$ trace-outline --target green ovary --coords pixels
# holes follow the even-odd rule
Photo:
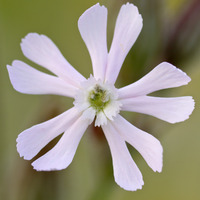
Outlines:
[[[89,101],[92,107],[98,112],[102,111],[106,106],[109,102],[110,100],[109,95],[108,95],[106,90],[104,90],[101,86],[97,85],[95,85],[94,90],[91,91],[89,95]]]

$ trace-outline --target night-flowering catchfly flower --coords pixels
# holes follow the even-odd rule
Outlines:
[[[143,182],[142,174],[133,160],[126,145],[126,141],[133,146],[142,156],[153,171],[162,172],[162,156],[163,150],[159,141],[154,137],[146,132],[135,127],[120,115],[120,111],[130,111],[148,114],[170,123],[174,123],[186,120],[192,112],[194,108],[194,102],[191,96],[182,97],[168,98],[148,96],[151,93],[163,89],[177,87],[184,85],[190,82],[190,78],[183,72],[172,65],[166,62],[161,63],[145,76],[134,83],[119,89],[114,85],[123,63],[126,56],[136,40],[142,28],[142,18],[138,11],[137,7],[132,4],[128,3],[121,7],[116,22],[113,39],[109,52],[107,49],[107,38],[106,34],[107,26],[107,9],[103,6],[96,4],[84,12],[78,21],[78,28],[90,54],[93,68],[93,74],[87,79],[74,69],[65,59],[59,50],[55,45],[47,36],[34,33],[30,33],[22,40],[21,45],[23,54],[29,59],[50,71],[56,76],[50,75],[35,69],[21,61],[15,60],[11,66],[7,66],[11,82],[14,88],[21,93],[34,94],[55,94],[74,98],[74,106],[70,109],[54,118],[23,131],[17,138],[17,150],[22,158],[29,160],[36,156],[49,142],[64,132],[57,144],[48,152],[31,163],[35,170],[41,171],[60,170],[66,168],[72,161],[81,138],[89,125],[94,121],[95,126],[101,126],[109,145],[112,157],[114,172],[114,178],[118,185],[127,190],[135,191],[142,188]]]

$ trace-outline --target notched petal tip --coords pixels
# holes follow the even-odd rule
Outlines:
[[[152,158],[151,162],[148,163],[152,170],[155,172],[161,173],[162,172],[163,164],[163,148],[161,144],[158,140],[156,140],[157,144],[155,145],[157,148],[155,152],[153,153],[155,154]]]
[[[139,187],[132,187],[131,185],[129,186],[123,186],[122,184],[122,186],[118,184],[121,188],[127,191],[131,191],[134,192],[138,190],[141,190],[144,184],[144,182],[143,182],[139,185],[137,186]]]
[[[119,180],[116,178],[115,177],[115,182],[122,188],[125,190],[130,191],[134,192],[133,191],[141,190],[144,184],[143,177],[141,179],[136,181],[137,180],[133,180],[133,182],[131,183],[125,182],[127,183],[122,183],[120,179]]]
[[[122,5],[121,9],[127,9],[127,12],[131,12],[138,16],[138,19],[136,20],[141,20],[142,23],[143,21],[142,15],[139,13],[139,11],[138,7],[131,3],[127,2],[126,4]]]
[[[188,105],[187,116],[188,114],[187,118],[183,119],[183,121],[189,118],[189,117],[192,113],[195,107],[195,102],[192,96],[189,96],[188,99]]]
[[[26,46],[24,45],[28,45],[26,44],[30,42],[34,42],[34,40],[36,40],[40,39],[41,36],[45,36],[43,35],[41,35],[37,33],[28,33],[25,37],[21,39],[21,41],[20,45],[22,49],[23,52],[23,48]]]
[[[30,155],[26,150],[25,144],[24,144],[23,140],[23,136],[20,134],[19,134],[16,140],[17,144],[16,143],[17,152],[19,153],[20,157],[24,158],[24,160],[30,160],[34,157],[30,156]]]
[[[185,121],[185,120],[189,119],[189,118],[193,111],[195,107],[195,102],[192,96],[188,96],[184,97],[179,97],[183,99],[182,105],[183,103],[182,109],[180,109],[180,110],[177,114],[177,118],[172,118],[170,122],[170,119],[168,122],[172,123],[172,124]]]
[[[191,80],[191,79],[185,72],[173,65],[165,61],[161,63],[156,67],[160,67],[161,70],[163,67],[163,71],[167,71],[165,72],[168,73],[175,77],[180,81],[182,81],[182,85],[181,83],[180,86],[183,85],[187,85]]]
[[[98,3],[89,8],[79,17],[78,24],[78,26],[81,20],[89,15],[91,15],[91,13],[95,13],[96,15],[96,12],[104,12],[102,11],[107,12],[107,8],[103,5],[101,5]]]
[[[50,167],[48,168],[45,166],[41,166],[39,162],[36,161],[38,160],[35,161],[32,163],[31,164],[34,170],[39,171],[57,171],[62,170],[67,168],[69,166],[63,167],[64,166],[60,167],[58,166],[54,167]]]
[[[41,63],[37,63],[38,58],[40,61],[39,55],[41,55],[36,52],[41,53],[42,49],[43,50],[43,54],[48,53],[49,53],[51,49],[53,51],[51,52],[56,51],[54,53],[57,53],[58,50],[54,43],[51,40],[51,39],[46,36],[42,34],[34,33],[29,33],[23,38],[22,39],[20,44],[22,52],[26,57],[34,62],[35,62],[40,65],[41,65]],[[60,51],[59,53],[61,54]],[[37,58],[34,58],[35,57]]]
[[[18,85],[17,82],[15,74],[14,67],[13,67],[15,60],[14,62],[13,60],[12,65],[8,65],[6,66],[7,68],[8,73],[10,81],[13,87],[16,91],[21,92],[21,90],[16,86]]]

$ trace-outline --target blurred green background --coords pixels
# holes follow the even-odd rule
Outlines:
[[[135,192],[129,192],[122,189],[114,182],[111,158],[108,146],[100,129],[89,128],[82,139],[72,163],[67,169],[56,172],[37,172],[32,169],[30,161],[26,161],[20,158],[16,150],[16,139],[18,134],[25,129],[59,114],[72,106],[72,100],[63,97],[47,95],[41,96],[20,94],[12,88],[6,69],[6,64],[11,64],[14,59],[22,60],[39,69],[39,67],[25,58],[20,49],[20,41],[28,32],[35,32],[45,34],[53,40],[67,59],[78,71],[88,78],[92,70],[90,58],[84,43],[81,38],[77,26],[77,21],[80,15],[88,8],[98,2],[94,0],[75,0],[71,1],[61,0],[0,0],[0,200],[49,200],[53,199],[60,200],[119,200],[123,199],[154,200],[200,199],[199,187],[200,183],[200,138],[199,127],[200,111],[199,107],[200,97],[199,87],[200,83],[200,0],[137,0],[129,1],[138,6],[144,21],[144,26],[140,35],[125,61],[116,85],[120,87],[133,82],[144,75],[162,61],[168,61],[185,71],[192,79],[188,86],[157,92],[157,96],[171,96],[192,95],[196,102],[196,108],[189,120],[176,124],[170,124],[149,116],[132,113],[123,113],[134,125],[156,136],[162,143],[164,150],[164,165],[162,174],[155,173],[149,168],[141,156],[132,147],[130,150],[143,175],[145,183],[142,190]],[[108,7],[108,43],[110,46],[116,17],[121,5],[128,1],[122,0],[101,0],[100,3]],[[55,141],[47,147],[51,148]]]

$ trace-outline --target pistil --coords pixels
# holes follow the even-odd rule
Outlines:
[[[90,104],[97,112],[97,113],[103,110],[109,102],[110,100],[110,98],[107,91],[97,84],[96,84],[94,88],[95,89],[91,91],[89,95],[89,100]]]

